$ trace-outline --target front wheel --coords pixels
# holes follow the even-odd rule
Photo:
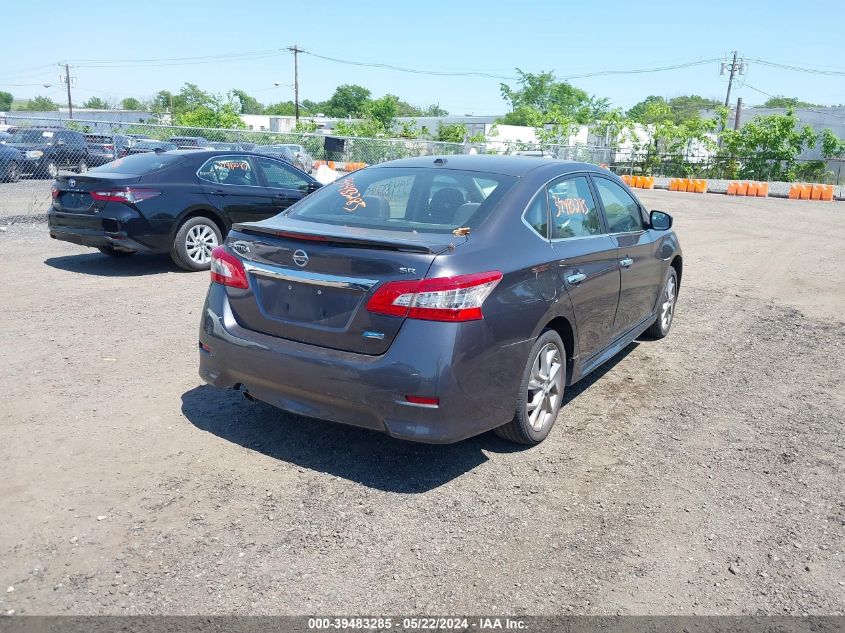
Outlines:
[[[6,182],[18,182],[20,178],[20,170],[16,162],[11,161],[7,164],[3,178]]]
[[[658,306],[658,312],[656,320],[648,329],[645,333],[649,338],[656,339],[664,338],[668,334],[673,321],[677,296],[677,274],[674,268],[670,266],[662,289]]]
[[[59,170],[58,165],[55,160],[49,160],[43,167],[41,171],[42,176],[49,178],[54,179],[58,176]]]
[[[209,270],[212,250],[222,242],[222,234],[217,225],[209,218],[198,216],[190,218],[184,222],[176,233],[173,246],[171,252],[171,256],[176,264],[182,268],[189,271]]]
[[[566,368],[566,352],[564,344],[556,331],[546,329],[532,346],[522,380],[515,416],[511,421],[495,430],[497,435],[512,442],[529,445],[538,444],[547,437],[556,420],[562,404],[565,386]]]
[[[76,171],[80,174],[87,172],[89,168],[86,160],[84,158],[79,160]]]

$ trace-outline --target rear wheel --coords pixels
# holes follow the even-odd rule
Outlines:
[[[674,268],[670,266],[668,273],[661,292],[658,308],[658,314],[656,320],[645,333],[649,338],[658,339],[664,338],[669,332],[674,316],[675,305],[677,297],[677,274]]]
[[[107,246],[105,247],[98,247],[98,250],[102,253],[111,257],[118,258],[125,258],[136,254],[136,251],[129,251],[117,250],[112,247]]]
[[[194,271],[209,270],[212,250],[222,242],[222,235],[218,226],[209,218],[198,216],[187,219],[180,227],[176,234],[171,252],[171,256],[176,264],[185,270]]]
[[[566,354],[565,347],[558,333],[552,330],[545,330],[533,344],[523,376],[517,408],[513,420],[494,430],[498,436],[513,442],[530,445],[538,444],[546,438],[554,424],[561,407],[565,387],[566,365]]]
[[[15,161],[10,161],[7,165],[3,176],[3,180],[10,182],[15,182],[19,181],[20,177],[20,170],[18,165]]]

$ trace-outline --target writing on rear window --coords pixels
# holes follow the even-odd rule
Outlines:
[[[353,180],[350,178],[342,184],[338,191],[347,201],[343,206],[343,210],[351,213],[362,207],[366,207],[367,206],[362,197]]]

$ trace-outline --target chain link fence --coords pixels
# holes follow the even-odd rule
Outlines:
[[[101,165],[127,154],[181,148],[205,148],[263,153],[281,158],[309,172],[324,164],[341,172],[404,157],[474,153],[519,154],[538,155],[602,165],[618,174],[725,179],[794,180],[832,184],[845,184],[845,159],[799,161],[786,174],[783,160],[775,156],[758,155],[742,161],[732,157],[712,154],[668,154],[645,150],[500,141],[493,138],[481,143],[453,143],[414,139],[351,138],[320,133],[289,133],[235,129],[217,129],[87,120],[60,120],[6,115],[4,119],[10,130],[0,137],[0,180],[13,181],[23,178],[52,178],[59,169],[80,170]],[[58,131],[76,133],[68,135]]]

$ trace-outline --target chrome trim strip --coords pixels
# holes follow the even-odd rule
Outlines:
[[[329,275],[305,271],[300,271],[289,269],[283,269],[258,263],[253,261],[242,261],[247,273],[270,278],[335,288],[368,291],[380,281],[376,280]]]

